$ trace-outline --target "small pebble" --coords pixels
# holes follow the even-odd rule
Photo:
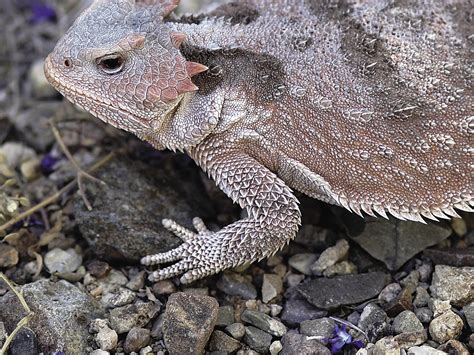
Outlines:
[[[148,345],[151,339],[150,333],[149,329],[134,327],[128,333],[123,346],[126,352],[137,352]]]
[[[270,354],[272,355],[276,355],[280,353],[283,347],[280,341],[276,340],[278,341],[274,341],[270,346]]]
[[[244,343],[257,352],[264,353],[268,352],[270,346],[272,341],[272,336],[266,332],[252,326],[245,327],[245,334],[243,339]]]
[[[13,247],[7,244],[0,244],[0,268],[7,268],[13,266],[14,266],[18,263],[19,259],[19,254],[17,250]]]
[[[239,296],[245,299],[257,299],[257,291],[255,287],[251,281],[239,274],[232,272],[224,272],[220,277],[216,285],[219,290],[231,296]]]
[[[389,303],[395,300],[402,290],[402,287],[397,283],[392,283],[385,286],[385,287],[380,293],[378,297],[379,300],[384,303]]]
[[[227,326],[234,323],[235,321],[234,311],[234,307],[229,305],[230,306],[223,306],[219,307],[218,312],[216,326],[226,327]]]
[[[245,326],[241,323],[233,323],[225,328],[225,331],[229,334],[234,338],[238,340],[242,339],[245,334]]]
[[[63,250],[58,248],[54,248],[46,253],[44,259],[44,263],[46,267],[50,273],[71,273],[77,270],[81,266],[82,262],[82,256],[78,254],[76,250],[71,248],[66,250]]]
[[[99,346],[101,350],[110,351],[115,349],[117,345],[118,341],[118,336],[116,332],[108,327],[107,324],[99,329],[99,331],[96,335],[95,340],[98,346]]]
[[[317,254],[307,253],[303,253],[299,254],[296,254],[291,257],[288,262],[291,267],[300,272],[306,275],[312,275],[311,268],[312,264],[316,261],[318,257]]]
[[[265,304],[269,302],[275,298],[281,293],[283,288],[283,284],[282,280],[280,276],[275,274],[264,274],[263,278],[262,291],[262,300]]]
[[[408,310],[405,310],[395,317],[393,321],[393,327],[396,334],[407,333],[418,332],[422,332],[424,329],[423,325],[421,322],[413,312]]]
[[[433,313],[429,308],[425,307],[421,308],[415,309],[415,313],[417,317],[423,324],[427,324],[431,321],[433,317]]]
[[[157,282],[153,284],[152,288],[152,292],[157,296],[171,294],[176,292],[176,286],[169,280],[163,280]]]
[[[241,319],[245,322],[254,326],[264,331],[277,337],[281,337],[287,332],[287,328],[282,322],[267,315],[263,313],[246,309],[241,315]]]
[[[338,262],[346,258],[349,250],[349,244],[346,240],[342,239],[337,242],[333,247],[330,247],[323,251],[317,260],[311,266],[311,272],[315,275],[321,275],[323,271],[324,271],[329,267],[334,265]]]

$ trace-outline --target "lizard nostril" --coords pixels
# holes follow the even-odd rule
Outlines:
[[[71,68],[73,64],[71,59],[65,59],[64,62],[64,66],[67,68]]]

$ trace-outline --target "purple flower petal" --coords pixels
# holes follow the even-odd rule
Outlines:
[[[54,9],[38,0],[31,1],[30,7],[32,14],[30,21],[31,23],[36,24],[44,22],[54,22],[56,19],[56,13]]]
[[[60,159],[50,154],[48,154],[43,157],[43,158],[40,165],[41,169],[42,172],[47,175],[52,173],[54,170],[56,164]]]

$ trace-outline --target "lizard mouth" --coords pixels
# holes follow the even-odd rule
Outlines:
[[[52,86],[75,105],[97,117],[106,123],[118,128],[124,129],[126,127],[134,128],[139,130],[144,129],[151,128],[150,119],[141,117],[114,103],[103,96],[91,94],[73,84],[67,86],[68,78],[57,73],[51,59],[51,54],[45,59],[44,72],[47,79]]]

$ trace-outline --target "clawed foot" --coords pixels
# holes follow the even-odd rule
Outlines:
[[[197,233],[182,226],[170,219],[164,219],[162,222],[164,227],[178,237],[184,242],[178,247],[167,252],[146,256],[141,259],[141,263],[145,265],[153,265],[167,263],[179,260],[178,262],[171,266],[153,272],[149,277],[150,281],[157,281],[184,274],[180,279],[182,283],[188,283],[208,275],[213,274],[219,271],[212,261],[217,254],[213,247],[211,239],[215,233],[208,230],[201,218],[193,218],[193,225]]]

